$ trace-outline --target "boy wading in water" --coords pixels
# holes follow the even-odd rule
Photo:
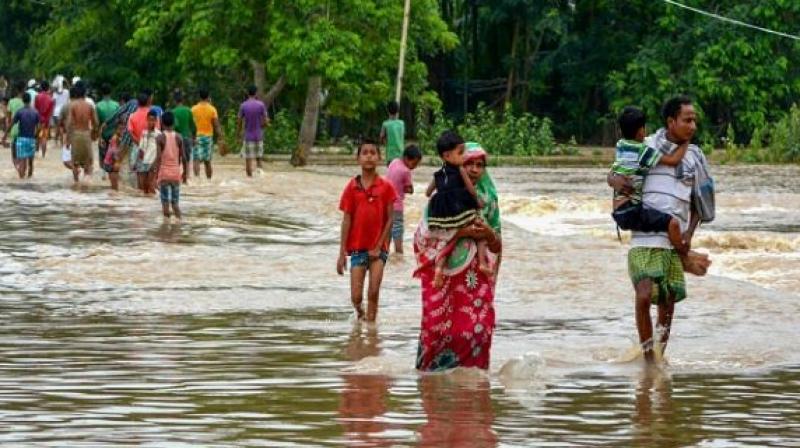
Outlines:
[[[159,187],[164,219],[170,219],[170,206],[178,221],[182,217],[179,205],[180,187],[183,177],[182,171],[184,154],[182,146],[183,142],[182,136],[174,131],[175,116],[170,112],[165,112],[162,117],[163,133],[157,137],[157,156],[155,164],[158,175],[157,180]]]
[[[410,145],[405,150],[402,158],[396,159],[390,163],[387,172],[386,177],[392,184],[398,197],[394,204],[393,221],[391,233],[391,237],[395,245],[395,252],[399,254],[403,254],[404,212],[404,202],[405,194],[413,194],[413,185],[412,172],[418,165],[422,158],[422,154],[418,147],[414,145]]]
[[[396,194],[392,185],[377,174],[376,168],[381,159],[379,148],[374,142],[364,141],[358,148],[357,159],[361,169],[361,174],[350,180],[342,193],[339,208],[344,214],[341,226],[340,253],[337,262],[337,273],[344,276],[347,256],[350,257],[351,300],[359,320],[366,318],[368,322],[376,321],[379,295],[385,264],[388,257],[389,234],[391,229],[394,203]],[[367,272],[369,272],[369,279],[367,296],[368,304],[366,317],[362,306],[364,285]]]

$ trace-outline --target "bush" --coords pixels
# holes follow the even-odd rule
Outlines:
[[[291,153],[296,146],[298,141],[299,127],[299,120],[295,119],[288,113],[284,111],[279,111],[271,120],[269,126],[264,129],[264,144],[265,154],[275,153],[282,154],[286,154]],[[234,154],[240,154],[242,147],[242,136],[237,135],[237,125],[238,109],[229,109],[223,117],[223,126],[225,134],[225,140],[229,153]]]
[[[264,131],[265,153],[273,153],[288,154],[292,152],[298,144],[298,140],[300,124],[298,119],[285,111],[279,111],[272,119],[269,127]]]
[[[795,162],[800,161],[800,108],[795,104],[791,108],[788,114],[780,120],[772,125],[767,132],[767,136],[766,157],[769,162]],[[759,129],[758,136],[763,139],[764,132]]]
[[[457,131],[467,141],[478,141],[490,154],[525,156],[556,154],[557,148],[553,134],[551,121],[547,118],[540,118],[528,113],[516,115],[508,108],[503,115],[480,104],[475,112],[467,114],[461,124],[457,126]],[[420,109],[417,119],[417,130],[419,145],[428,154],[436,154],[435,145],[437,137],[444,131],[453,128],[453,122],[445,117],[440,109]],[[569,153],[571,149],[567,148],[559,151]]]

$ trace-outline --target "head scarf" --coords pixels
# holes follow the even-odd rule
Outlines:
[[[499,233],[501,230],[501,224],[498,200],[497,190],[494,182],[487,170],[484,168],[484,173],[475,185],[476,190],[483,204],[481,212],[482,217],[492,229]],[[483,159],[484,163],[488,163],[488,154],[479,143],[473,142],[466,142],[465,147],[464,163],[477,159]]]

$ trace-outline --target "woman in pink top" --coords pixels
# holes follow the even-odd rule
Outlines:
[[[170,218],[170,204],[177,219],[181,220],[181,212],[179,208],[180,185],[182,180],[183,159],[182,139],[174,130],[174,115],[170,112],[165,112],[162,116],[163,133],[157,137],[157,157],[155,163],[157,170],[157,183],[159,187],[163,214],[166,220]]]

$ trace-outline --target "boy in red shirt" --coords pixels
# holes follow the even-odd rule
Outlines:
[[[392,184],[377,174],[376,169],[381,159],[380,150],[374,142],[365,140],[359,147],[357,153],[357,161],[361,168],[361,175],[355,177],[349,181],[342,194],[339,208],[344,213],[341,228],[340,252],[337,263],[337,273],[342,276],[346,268],[346,257],[350,255],[351,299],[359,320],[364,319],[365,315],[362,305],[364,282],[369,270],[368,301],[366,320],[371,323],[376,320],[380,289],[384,268],[388,255],[389,234],[391,229],[394,203],[397,195]]]

